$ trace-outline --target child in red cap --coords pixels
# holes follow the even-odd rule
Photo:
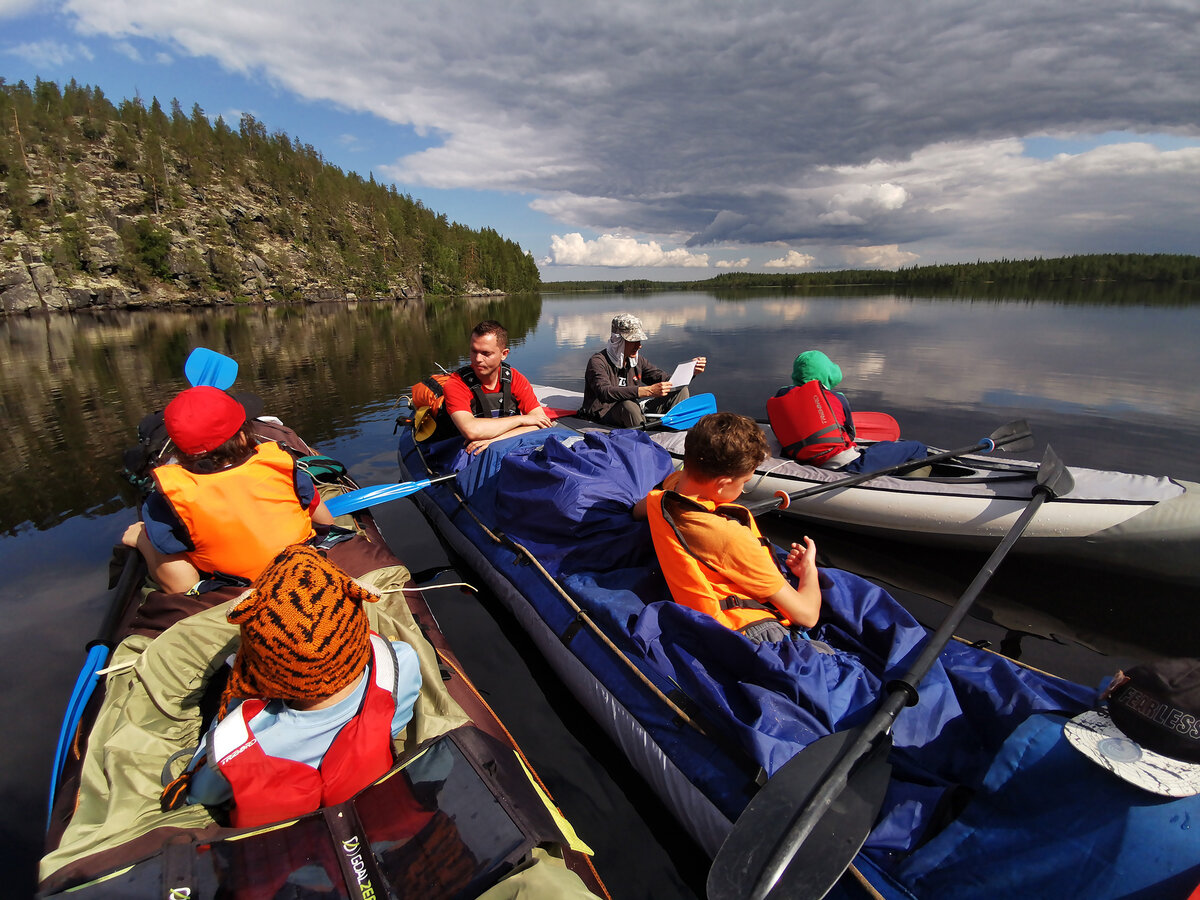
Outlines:
[[[275,441],[257,444],[244,408],[235,398],[213,386],[199,386],[182,391],[167,407],[163,416],[168,434],[176,449],[178,462],[154,468],[155,487],[143,505],[142,520],[127,528],[122,542],[139,550],[145,558],[152,578],[168,593],[191,591],[203,575],[250,583],[282,548],[314,537],[314,525],[334,522],[307,473],[297,467],[291,455]]]

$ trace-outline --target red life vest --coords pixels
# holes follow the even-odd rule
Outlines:
[[[816,379],[790,390],[782,396],[769,398],[766,405],[770,424],[782,448],[783,455],[796,461],[820,465],[843,451],[856,448],[845,427],[845,412],[840,402],[834,400]]]
[[[306,541],[315,533],[309,511],[301,505],[295,486],[295,460],[274,441],[258,444],[250,458],[236,466],[213,473],[197,474],[175,464],[155,468],[152,472],[159,489],[185,528],[194,547],[185,554],[201,573],[222,573],[253,580],[284,547]]]
[[[209,735],[208,757],[232,787],[234,802],[231,818],[234,827],[253,827],[307,814],[320,808],[344,802],[386,773],[393,764],[391,725],[395,710],[397,664],[391,644],[375,633],[371,633],[372,659],[363,703],[356,715],[343,725],[317,768],[292,760],[266,755],[249,727],[250,720],[266,706],[264,700],[246,700],[219,722]]]
[[[738,587],[707,565],[691,551],[675,523],[673,510],[700,511],[735,521],[748,528],[764,548],[769,546],[748,509],[737,504],[721,504],[686,496],[673,491],[655,490],[648,495],[646,510],[656,555],[675,601],[712,617],[732,630],[741,631],[750,626],[765,621],[779,621],[786,627],[790,622],[770,607],[756,600],[743,596]]]

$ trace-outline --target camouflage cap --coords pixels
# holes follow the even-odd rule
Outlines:
[[[619,335],[625,340],[639,342],[647,339],[641,320],[636,316],[629,314],[620,314],[612,319],[612,333]]]

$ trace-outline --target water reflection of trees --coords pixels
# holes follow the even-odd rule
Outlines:
[[[465,358],[469,329],[482,318],[502,320],[516,344],[535,329],[541,310],[540,296],[530,295],[442,304],[428,309],[420,304],[374,303],[165,311],[124,311],[68,316],[9,317],[0,321],[4,363],[0,379],[0,426],[7,437],[4,467],[0,472],[0,533],[11,533],[22,525],[45,529],[79,513],[91,515],[112,512],[133,499],[119,478],[122,450],[136,441],[136,425],[146,413],[163,407],[186,383],[182,372],[187,355],[196,346],[206,346],[237,359],[240,368],[235,390],[254,392],[264,399],[266,410],[293,425],[305,438],[318,445],[349,429],[366,405],[388,404],[440,364],[451,367]]]

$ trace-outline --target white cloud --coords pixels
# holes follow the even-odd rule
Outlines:
[[[5,53],[17,56],[38,67],[61,68],[78,59],[89,60],[93,58],[91,51],[84,45],[77,43],[70,44],[55,40],[44,40],[19,44],[5,49]]]
[[[826,203],[827,212],[817,217],[819,221],[836,225],[864,225],[874,214],[900,209],[910,197],[909,193],[904,188],[894,184],[852,184],[834,194]]]
[[[142,57],[140,51],[128,41],[117,41],[113,46],[117,52],[134,62],[142,62]]]
[[[846,265],[851,268],[864,268],[897,269],[902,266],[914,264],[920,256],[916,253],[900,250],[896,244],[882,246],[846,248],[842,251]]]
[[[719,260],[714,264],[716,268],[746,268],[750,263],[750,257],[744,257],[736,260]]]
[[[606,233],[595,240],[587,241],[578,233],[570,233],[563,236],[553,235],[551,239],[551,255],[546,262],[554,265],[575,266],[636,267],[708,267],[708,254],[694,254],[682,248],[665,251],[657,241],[640,242],[635,239]]]
[[[9,18],[14,18],[31,12],[43,5],[42,0],[0,0],[0,19]]]
[[[789,250],[783,257],[772,259],[764,263],[764,266],[768,268],[794,268],[798,269],[811,267],[815,261],[815,257],[795,250]]]

